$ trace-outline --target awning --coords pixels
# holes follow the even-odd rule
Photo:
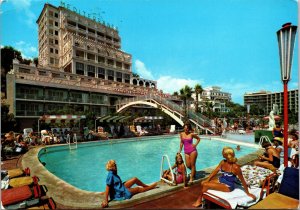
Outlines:
[[[44,115],[40,117],[39,120],[42,120],[46,122],[47,123],[61,121],[69,122],[70,121],[80,121],[82,119],[86,119],[86,116],[84,115]]]
[[[133,116],[114,115],[116,116],[106,115],[108,116],[99,117],[98,120],[99,118],[99,122],[123,122],[124,120],[129,118]]]
[[[141,117],[134,119],[134,122],[151,122],[157,120],[161,120],[164,118],[161,116],[143,116],[145,117]]]

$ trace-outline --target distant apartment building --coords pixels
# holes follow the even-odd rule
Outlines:
[[[225,102],[227,101],[231,101],[231,94],[227,92],[221,91],[221,87],[215,86],[210,86],[212,87],[208,87],[204,88],[202,93],[200,97],[199,98],[199,105],[203,111],[205,108],[204,102],[211,102],[213,106],[213,111],[216,112],[227,112],[230,110],[226,107]],[[192,95],[193,99],[196,100],[196,96],[194,92]]]
[[[273,108],[273,106],[275,103],[278,107],[279,114],[283,114],[283,92],[277,92],[273,93],[269,91],[263,91],[265,90],[257,92],[249,93],[245,93],[244,96],[244,105],[256,105],[263,109],[265,115],[268,115]],[[298,89],[293,89],[295,90],[289,90],[288,93],[288,108],[290,112],[297,114],[298,112]]]
[[[38,27],[38,39],[39,47],[38,66],[20,64],[16,58],[13,62],[13,68],[7,75],[7,102],[10,106],[10,112],[14,114],[16,118],[21,118],[23,122],[38,118],[39,116],[64,109],[70,109],[78,111],[93,111],[97,116],[102,116],[115,111],[115,102],[124,98],[158,92],[156,81],[134,77],[132,73],[132,56],[121,50],[121,39],[117,29],[98,21],[89,15],[83,15],[76,11],[76,8],[71,10],[68,5],[63,5],[56,7],[50,4],[45,4],[43,9],[37,21]]]

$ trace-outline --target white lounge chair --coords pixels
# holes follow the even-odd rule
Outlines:
[[[242,207],[247,208],[255,204],[269,194],[272,181],[277,175],[270,170],[255,166],[255,167],[247,165],[241,168],[246,181],[249,186],[249,192],[256,196],[256,200],[254,200],[246,194],[241,185],[237,185],[233,191],[229,192],[223,192],[215,190],[209,190],[203,194],[203,199],[209,201],[227,209],[233,209]],[[260,186],[261,181],[262,185]]]
[[[175,125],[171,125],[170,128],[170,133],[175,133],[176,132],[176,128]]]

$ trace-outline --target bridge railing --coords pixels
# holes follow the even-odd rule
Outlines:
[[[147,94],[149,95],[139,96],[128,99],[129,98],[124,99],[119,102],[119,105],[121,105],[136,101],[143,100],[155,100],[158,104],[163,105],[169,109],[174,112],[177,112],[182,118],[184,115],[184,108],[177,104],[167,99],[157,95],[153,94]],[[188,117],[194,121],[199,125],[203,126],[204,127],[212,127],[212,124],[210,119],[203,115],[199,113],[196,114],[196,113],[190,110],[188,112]]]

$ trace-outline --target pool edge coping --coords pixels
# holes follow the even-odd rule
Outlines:
[[[47,170],[39,160],[38,155],[41,150],[50,146],[39,146],[39,147],[30,149],[22,158],[22,167],[24,168],[29,167],[31,170],[31,176],[35,175],[39,177],[41,185],[46,185],[48,190],[47,195],[55,200],[55,202],[70,208],[101,208],[101,203],[104,198],[105,197],[98,192],[87,191],[77,188],[70,184],[60,179],[56,176]],[[124,208],[148,201],[152,199],[156,199],[165,196],[166,194],[174,192],[183,189],[182,184],[175,186],[170,186],[164,183],[159,182],[159,188],[154,189],[150,191],[136,195],[132,198],[128,200],[120,201],[114,201],[110,202],[110,207],[119,208]],[[255,159],[260,150],[256,150],[255,152],[251,153],[240,158],[238,162],[241,166]],[[206,173],[210,173],[217,166],[211,166],[213,167],[206,168],[202,170]],[[195,183],[198,183],[206,177],[195,180]],[[219,139],[214,137],[214,139],[220,140]],[[60,146],[58,145],[52,145],[55,146]]]

